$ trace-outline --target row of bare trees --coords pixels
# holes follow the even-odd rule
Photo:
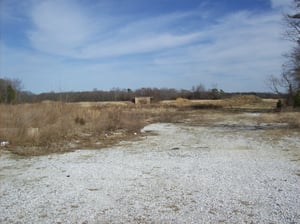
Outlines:
[[[228,98],[234,95],[247,94],[256,95],[265,98],[272,98],[277,97],[273,94],[267,93],[256,93],[252,92],[244,93],[227,93],[222,90],[217,88],[207,89],[201,84],[195,86],[190,90],[179,90],[172,88],[140,88],[135,90],[129,89],[114,88],[108,91],[99,90],[95,89],[92,91],[70,92],[51,92],[38,94],[22,91],[20,80],[13,80],[0,78],[0,103],[5,103],[9,104],[16,103],[34,103],[48,100],[52,101],[71,102],[81,102],[88,101],[92,102],[103,101],[133,101],[135,97],[152,97],[155,101],[168,100],[174,100],[178,98],[195,99],[219,99]]]
[[[88,101],[92,102],[101,101],[133,101],[135,97],[146,97],[151,96],[155,101],[166,100],[173,100],[179,97],[189,99],[218,99],[226,97],[226,95],[224,91],[216,89],[207,90],[194,87],[192,90],[179,90],[172,88],[141,88],[134,90],[130,89],[126,89],[114,88],[108,91],[96,90],[91,91],[73,92],[58,92],[60,93],[53,92],[38,94],[22,94],[22,102],[39,102],[47,100],[57,101],[72,102],[79,102]]]

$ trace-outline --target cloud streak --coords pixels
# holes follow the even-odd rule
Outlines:
[[[232,14],[224,18],[222,22],[211,27],[203,32],[202,38],[209,40],[209,42],[196,44],[191,47],[183,48],[176,52],[171,52],[155,59],[155,63],[161,66],[168,65],[177,65],[177,70],[180,70],[193,80],[212,80],[213,83],[224,83],[224,81],[235,83],[235,89],[247,89],[248,84],[254,90],[264,89],[264,80],[267,75],[279,73],[282,62],[281,55],[287,51],[290,47],[289,43],[282,41],[279,26],[281,19],[279,15],[271,13],[260,15],[244,11]],[[189,66],[189,69],[184,69]]]
[[[99,16],[98,22],[92,22],[88,15],[68,1],[44,1],[34,7],[31,13],[31,17],[34,25],[34,29],[27,33],[33,47],[38,50],[43,52],[76,58],[98,58],[112,56],[120,56],[130,54],[134,54],[157,51],[172,47],[176,47],[190,43],[196,40],[198,36],[198,32],[178,32],[170,27],[193,15],[193,13],[172,13],[167,15],[154,17],[126,23],[122,23],[123,18],[119,18],[115,25],[111,24],[110,29],[102,29],[101,25],[107,28],[106,21],[111,21],[104,16]]]

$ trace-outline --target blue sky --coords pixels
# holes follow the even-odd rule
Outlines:
[[[98,89],[127,88],[135,89],[143,87],[189,89],[201,83],[207,88],[217,87],[229,91],[269,91],[265,83],[267,76],[280,74],[282,65],[286,59],[282,56],[291,49],[291,43],[283,39],[284,26],[282,20],[282,13],[290,9],[291,0],[151,0],[8,0],[0,0],[0,77],[21,79],[24,89],[36,93],[54,91],[77,91]]]

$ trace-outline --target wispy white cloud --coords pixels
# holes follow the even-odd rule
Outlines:
[[[83,46],[88,42],[94,33],[94,25],[90,19],[85,15],[80,7],[70,1],[63,1],[54,0],[50,1],[40,1],[36,6],[35,4],[30,14],[34,28],[28,32],[28,36],[31,42],[32,46],[41,51],[48,53],[58,54],[71,56],[74,50]]]
[[[173,65],[177,67],[177,71],[179,70],[192,80],[197,80],[206,84],[213,83],[221,83],[225,88],[231,84],[225,82],[231,82],[232,89],[247,89],[247,85],[254,89],[264,89],[264,80],[267,75],[274,74],[278,74],[283,60],[282,55],[290,49],[289,43],[282,40],[281,35],[281,16],[275,13],[261,14],[255,14],[245,11],[232,14],[223,18],[223,21],[203,31],[202,38],[210,41],[190,46],[192,47],[182,48],[178,51],[165,54],[155,59],[155,63],[161,66],[166,66]]]
[[[164,50],[173,47],[177,47],[181,45],[187,44],[197,40],[199,36],[199,33],[195,33],[183,35],[176,35],[165,33],[157,34],[142,37],[134,37],[126,39],[120,40],[119,37],[113,40],[109,40],[108,42],[92,44],[83,49],[80,56],[82,58],[89,58],[106,57],[119,56],[143,53]]]
[[[181,32],[174,29],[176,22],[182,21],[187,17],[193,16],[193,12],[173,13],[166,15],[137,20],[126,23],[122,22],[122,16],[117,23],[109,29],[102,29],[101,25],[107,28],[107,23],[111,23],[109,18],[100,15],[96,18],[97,22],[93,22],[85,12],[71,2],[54,0],[52,1],[44,1],[34,7],[31,13],[34,29],[28,33],[32,46],[38,50],[48,53],[77,58],[95,58],[111,56],[118,56],[156,51],[171,47],[174,47],[189,43],[197,39],[198,34],[194,32]]]

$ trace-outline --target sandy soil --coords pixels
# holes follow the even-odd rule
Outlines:
[[[0,156],[0,223],[300,223],[300,164],[299,159],[300,139],[299,134],[290,134],[275,142],[269,139],[264,129],[256,126],[218,123],[213,126],[189,126],[185,124],[153,124],[146,127],[143,131],[150,134],[138,141],[121,143],[115,147],[99,150],[80,150],[70,153],[28,158],[18,158],[5,153]]]

